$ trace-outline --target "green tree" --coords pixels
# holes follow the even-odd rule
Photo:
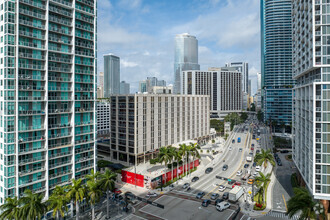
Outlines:
[[[52,193],[47,202],[49,211],[50,210],[53,210],[53,217],[55,217],[59,220],[60,218],[65,216],[65,211],[66,213],[68,209],[67,206],[68,202],[69,204],[69,200],[66,196],[66,192],[63,187],[57,186],[56,186]]]
[[[95,179],[87,180],[87,196],[88,200],[91,205],[92,215],[92,219],[94,220],[95,218],[95,204],[99,201],[102,194],[102,192],[100,188],[99,182]]]
[[[167,179],[166,177],[166,173],[167,165],[171,159],[171,157],[170,152],[168,147],[162,147],[159,149],[158,160],[159,158],[159,163],[163,164],[164,162],[165,166],[165,184]]]
[[[182,152],[179,148],[179,150],[176,149],[174,156],[174,160],[178,161],[177,162],[177,178],[179,178],[179,173],[178,173],[180,161],[182,160]]]
[[[213,128],[218,132],[223,133],[224,131],[224,122],[216,119],[211,119],[210,122],[210,127]]]
[[[171,166],[172,178],[172,182],[173,180],[173,175],[174,163],[176,152],[176,148],[175,148],[172,146],[168,146],[168,148],[170,159],[170,163],[172,164]]]
[[[94,168],[93,170],[92,168],[90,174],[86,175],[86,177],[87,181],[92,180],[97,180],[99,178],[100,174],[97,170],[97,172],[94,172]]]
[[[21,215],[21,202],[16,196],[12,198],[10,197],[6,198],[5,202],[4,204],[0,206],[0,210],[1,216],[0,214],[0,219],[15,220],[19,220]]]
[[[190,147],[190,151],[193,158],[193,168],[195,168],[195,162],[194,164],[195,158],[200,158],[201,158],[201,157],[198,151],[199,150],[201,149],[199,145],[196,143],[195,144],[191,144]]]
[[[41,219],[41,218],[47,211],[47,204],[42,201],[43,199],[43,195],[41,194],[32,193],[32,191],[28,189],[24,191],[24,196],[19,200],[22,202],[21,217],[23,217],[29,220],[35,220],[36,218]]]
[[[299,219],[315,219],[316,215],[313,209],[316,203],[306,188],[294,188],[294,196],[290,198],[287,204],[288,205],[288,209],[287,213],[291,219],[295,214],[296,214],[301,211],[301,214]]]
[[[187,171],[186,172],[188,171],[187,167],[188,169],[187,163],[187,159],[189,155],[189,146],[185,144],[180,144],[182,145],[178,145],[180,146],[179,151],[181,151],[182,158],[183,164],[183,171]]]
[[[263,164],[264,164],[264,167],[267,168],[267,163],[270,162],[274,167],[275,165],[275,161],[270,149],[266,151],[263,149],[261,149],[261,152],[255,156],[255,160],[259,166]]]
[[[114,189],[115,187],[115,183],[114,181],[116,180],[117,174],[116,174],[112,172],[108,169],[106,169],[104,173],[100,175],[100,178],[99,183],[103,190],[105,190],[107,195],[107,218],[109,218],[109,203],[110,191]]]
[[[82,202],[85,196],[86,192],[86,190],[82,183],[82,179],[77,179],[79,180],[72,179],[72,184],[67,186],[67,198],[72,201],[72,203],[76,205],[76,219],[79,220],[79,203]],[[72,218],[73,216],[73,211],[72,213]]]
[[[266,175],[265,175],[261,172],[259,172],[259,176],[256,177],[255,180],[256,181],[259,188],[259,195],[261,195],[257,198],[261,199],[262,203],[264,200],[264,196],[263,194],[266,190],[267,185],[270,180],[270,178],[271,174],[269,173]],[[259,204],[261,203],[259,199]]]

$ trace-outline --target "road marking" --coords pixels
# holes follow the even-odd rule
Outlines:
[[[229,178],[232,178],[237,171],[241,168],[243,159],[244,152],[242,152],[240,162],[239,164],[241,165],[236,169],[236,171],[231,174]],[[214,192],[214,190],[215,190],[219,187],[215,187],[215,188],[205,195],[205,197]],[[251,140],[250,132],[249,132],[246,138],[245,145],[248,138],[249,139]],[[221,185],[227,181],[222,181],[220,185]],[[246,145],[245,148],[247,147]]]
[[[282,195],[283,199],[286,210],[287,212],[288,208],[287,210],[287,206],[283,193]]]
[[[226,220],[229,220],[233,214],[235,212],[233,210],[227,209],[225,209],[232,212],[227,218]]]

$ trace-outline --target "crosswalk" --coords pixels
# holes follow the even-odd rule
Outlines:
[[[273,211],[271,211],[267,213],[266,216],[270,216],[278,218],[285,219],[298,220],[299,218],[299,216],[297,215],[295,215],[291,218],[284,213]]]

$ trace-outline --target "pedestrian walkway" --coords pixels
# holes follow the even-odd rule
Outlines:
[[[267,213],[266,216],[270,216],[283,219],[287,219],[298,220],[299,218],[299,216],[295,215],[291,218],[284,213],[273,211],[271,211]]]

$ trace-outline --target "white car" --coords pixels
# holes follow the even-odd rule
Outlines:
[[[152,192],[148,192],[148,195],[147,193],[146,198],[149,198],[156,197],[159,195],[156,193]]]
[[[256,166],[256,170],[255,168],[256,172],[260,172],[261,170],[261,166]]]
[[[220,185],[219,187],[219,191],[223,192],[226,188],[224,185]]]
[[[252,175],[255,177],[259,175],[259,172],[256,172]]]
[[[218,203],[216,206],[216,209],[221,212],[222,211],[230,207],[230,204],[227,202],[220,202],[222,203]]]
[[[243,172],[244,171],[240,170],[236,172],[238,173],[235,175],[240,176],[241,176]]]
[[[230,152],[232,149],[232,147],[227,148],[229,149]]]

